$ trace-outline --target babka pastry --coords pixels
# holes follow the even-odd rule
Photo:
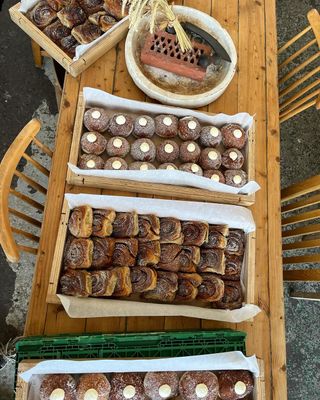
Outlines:
[[[193,273],[189,274],[185,273],[178,273],[178,291],[177,289],[175,300],[178,301],[191,301],[195,300],[198,294],[198,288],[202,282],[202,278],[199,274]]]
[[[100,155],[104,152],[106,148],[107,142],[106,138],[101,134],[97,132],[87,132],[82,135],[81,140],[81,148],[84,153],[91,154]]]
[[[172,115],[160,115],[156,117],[155,118],[155,133],[159,136],[166,139],[175,137],[177,135],[178,131],[178,119],[176,116]]]
[[[121,238],[132,237],[137,236],[139,232],[139,228],[138,215],[135,211],[131,212],[122,212],[116,213],[116,215],[115,219],[113,223],[113,236],[116,237]]]
[[[118,297],[125,297],[129,296],[132,292],[132,287],[130,273],[130,268],[126,266],[121,266],[110,269],[116,274],[117,279],[115,288],[113,294],[113,296]]]
[[[179,385],[179,389],[180,395],[182,400],[217,400],[219,392],[219,385],[217,376],[213,372],[207,371],[195,371],[193,372],[185,372],[180,379]]]
[[[131,276],[132,290],[133,293],[142,293],[151,290],[155,289],[157,282],[157,275],[156,271],[152,268],[144,266],[137,266],[130,269]]]
[[[222,165],[227,169],[241,169],[244,163],[244,157],[241,151],[235,148],[230,148],[225,151],[222,155]]]
[[[191,116],[187,116],[185,117],[184,117],[179,120],[178,129],[178,134],[180,138],[184,141],[196,140],[199,138],[201,130],[201,126],[197,118]]]
[[[202,147],[216,147],[220,145],[222,139],[222,135],[220,129],[214,126],[204,126],[201,131],[199,141]]]
[[[109,130],[112,135],[112,136],[116,136],[127,137],[133,132],[134,124],[133,118],[131,116],[124,114],[114,114],[110,120],[109,126]]]
[[[76,400],[76,381],[71,375],[67,374],[53,374],[49,375],[45,375],[41,383],[39,391],[40,400],[48,400],[56,398],[67,400]]]
[[[227,240],[226,253],[240,256],[244,254],[245,244],[245,234],[243,230],[239,229],[231,229],[230,228],[229,233]]]
[[[243,262],[242,257],[238,257],[240,256],[226,254],[225,269],[225,274],[220,277],[224,280],[240,280],[241,275],[242,265]]]
[[[46,27],[43,31],[53,42],[59,45],[62,38],[64,38],[70,35],[71,31],[71,30],[63,25],[59,20],[55,20],[55,21]]]
[[[109,14],[113,16],[118,20],[120,20],[126,16],[128,15],[129,5],[127,4],[123,13],[122,6],[122,0],[104,0],[104,7],[105,9],[108,13]]]
[[[71,269],[64,271],[60,279],[60,290],[62,294],[67,295],[81,297],[88,297],[92,292],[92,285],[90,273],[86,271],[82,270],[76,270]]]
[[[109,400],[145,400],[147,399],[144,392],[143,381],[143,377],[138,373],[113,373],[111,381],[111,390]]]
[[[135,265],[135,261],[138,253],[138,240],[133,238],[128,239],[122,238],[120,239],[115,239],[115,246],[113,254],[112,261],[113,265],[118,266],[126,266],[130,267]]]
[[[199,146],[196,142],[192,141],[187,141],[183,143],[182,143],[180,147],[180,160],[184,163],[197,163],[199,159],[201,151],[200,147]]]
[[[106,131],[109,125],[109,117],[107,113],[103,108],[98,108],[97,107],[89,109],[85,112],[83,121],[85,126],[89,131],[98,132],[102,133]]]
[[[105,15],[101,17],[99,21],[99,25],[100,29],[104,32],[106,32],[112,28],[117,22],[117,20],[111,16],[109,15]]]
[[[93,256],[93,242],[91,239],[81,238],[75,238],[70,241],[66,246],[64,253],[64,267],[70,269],[85,269],[89,268],[92,264]]]
[[[147,162],[138,161],[134,162],[129,165],[129,169],[132,170],[137,170],[144,171],[151,170],[155,170],[156,168],[154,165],[148,162]]]
[[[118,157],[111,157],[105,162],[104,167],[105,170],[127,170],[128,168],[127,162],[122,158]]]
[[[175,272],[187,272],[191,273],[196,271],[196,267],[200,260],[200,251],[199,247],[195,246],[182,246],[175,244],[162,244],[161,247],[161,251],[159,263],[156,267],[160,269]]]
[[[178,170],[178,168],[175,164],[171,163],[164,163],[160,165],[159,165],[158,169],[171,170],[171,171],[174,170]]]
[[[213,170],[205,170],[203,174],[203,176],[210,179],[215,182],[223,183],[224,185],[225,181],[225,178],[222,172],[216,169],[211,169]]]
[[[105,270],[93,271],[90,273],[91,277],[92,291],[91,296],[96,297],[107,297],[112,295],[115,289],[117,282],[117,275],[115,271],[111,269],[112,270]]]
[[[101,33],[101,32],[100,28],[96,25],[87,20],[87,21],[82,24],[76,26],[72,29],[71,33],[79,43],[84,44],[88,44],[99,37]]]
[[[76,394],[77,392],[77,400],[104,400],[108,399],[111,387],[110,383],[105,375],[100,373],[91,373],[89,374],[85,374],[81,375],[78,384]]]
[[[70,0],[47,0],[47,2],[52,9],[56,11],[58,11],[62,9],[68,2]]]
[[[170,302],[174,301],[177,289],[178,289],[178,277],[176,273],[165,271],[157,271],[157,284],[155,289],[143,293],[142,296],[144,299],[161,301],[162,302]]]
[[[152,400],[163,400],[172,398],[178,396],[179,378],[177,372],[147,372],[144,378],[144,387],[146,395]]]
[[[93,211],[92,234],[93,236],[102,237],[100,238],[106,237],[111,235],[113,230],[113,223],[115,219],[116,215],[115,211],[110,209],[94,209]]]
[[[227,237],[229,233],[229,229],[227,225],[209,225],[209,229],[208,240],[207,242],[203,244],[203,248],[209,249],[212,248],[220,249],[224,250],[226,248],[227,242]]]
[[[78,0],[79,4],[88,16],[97,12],[100,11],[104,10],[103,5],[104,5],[104,1],[102,0]]]
[[[83,154],[79,159],[79,161],[78,165],[80,169],[84,169],[88,170],[93,169],[103,169],[105,164],[103,159],[99,156],[92,154]]]
[[[182,232],[184,236],[184,240],[183,244],[185,245],[196,246],[201,246],[208,241],[209,226],[207,222],[193,221],[185,221],[181,223]]]
[[[213,274],[201,274],[202,282],[198,288],[198,292],[197,299],[206,302],[217,302],[223,298],[225,288],[224,281],[219,278]]]
[[[243,128],[240,125],[236,124],[226,124],[228,125],[224,125],[221,129],[222,137],[222,141],[223,145],[227,148],[236,148],[240,150],[245,146],[247,139],[247,135]]]
[[[201,167],[197,164],[193,163],[184,163],[179,166],[179,170],[192,173],[199,176],[203,176],[203,171]]]
[[[244,186],[247,182],[247,176],[246,172],[240,169],[236,170],[226,170],[224,174],[226,182],[226,184],[232,186],[237,187],[241,188],[240,187]]]
[[[164,141],[160,143],[157,147],[156,154],[157,161],[161,163],[171,163],[178,159],[179,155],[179,146],[175,141],[171,140],[164,140]]]
[[[160,218],[160,243],[171,243],[182,244],[184,239],[183,234],[181,228],[181,222],[177,218],[169,217],[162,217],[164,218]]]
[[[155,131],[155,123],[153,118],[149,116],[145,115],[140,115],[136,119],[135,118],[133,135],[137,138],[150,138],[154,135]]]
[[[88,238],[92,235],[93,213],[93,209],[89,206],[85,205],[76,207],[72,210],[69,218],[68,225],[69,230],[72,235],[78,238]]]
[[[158,240],[150,240],[146,241],[139,239],[138,242],[138,246],[137,265],[140,266],[150,266],[158,264],[160,257],[161,250],[160,243]]]
[[[225,279],[224,284],[224,293],[221,299],[220,299],[215,303],[214,304],[216,308],[221,309],[227,309],[231,310],[240,308],[242,307],[243,297],[241,285],[240,281],[226,281]]]
[[[160,239],[160,220],[157,216],[152,214],[147,214],[149,215],[138,215],[138,221],[139,231],[138,233],[139,241],[143,241],[158,240]]]
[[[76,48],[79,44],[74,37],[70,34],[70,35],[61,39],[60,44],[61,49],[65,51],[67,55],[71,58],[74,58],[76,53]]]
[[[79,4],[76,0],[72,0],[57,13],[57,18],[58,17],[62,24],[71,29],[78,25],[82,24],[86,21],[87,17],[86,14]],[[90,130],[92,129],[87,128]]]
[[[103,269],[111,265],[113,253],[115,248],[115,243],[114,239],[109,237],[102,238],[96,237],[92,237],[93,245],[92,267],[95,269]]]
[[[218,378],[219,384],[219,396],[221,400],[237,400],[245,398],[253,391],[254,387],[254,381],[252,373],[250,371],[242,370],[231,370],[229,371],[224,371],[220,373]]]
[[[201,151],[201,153],[199,163],[200,165],[204,170],[219,169],[221,165],[221,155],[219,151],[217,149],[213,148],[207,148]]]
[[[107,15],[106,11],[102,10],[104,11],[99,11],[92,14],[88,15],[88,19],[91,23],[99,26],[100,24],[100,20],[103,16],[107,16]],[[114,17],[109,17],[112,18]]]
[[[108,141],[106,149],[109,156],[124,157],[129,153],[130,149],[130,145],[128,141],[124,138],[119,136],[115,136],[117,137],[113,137]]]
[[[50,7],[47,1],[40,1],[30,10],[28,11],[27,16],[38,28],[42,30],[49,25],[56,19],[57,15],[56,11]]]
[[[211,273],[224,274],[225,270],[225,259],[224,250],[220,249],[210,248],[212,249],[201,249],[200,254],[200,262],[197,268],[198,272],[203,273]]]
[[[133,159],[137,161],[143,161],[152,162],[155,160],[156,152],[156,148],[154,144],[150,139],[146,138],[141,138],[143,139],[138,139],[133,142],[132,144],[130,153]]]

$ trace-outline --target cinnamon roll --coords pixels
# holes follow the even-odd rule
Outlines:
[[[57,13],[57,15],[62,24],[71,29],[76,26],[84,23],[85,22],[87,17],[84,11],[79,5],[79,3],[75,0],[71,0],[68,4]]]
[[[116,23],[117,25],[117,20],[113,17],[109,15],[102,15],[99,21],[99,25],[100,29],[104,32],[106,32],[112,28]]]
[[[122,238],[131,237],[137,236],[139,232],[138,215],[136,212],[118,212],[120,213],[116,213],[116,217],[113,223],[113,236]]]
[[[224,281],[219,278],[213,274],[202,274],[201,276],[203,280],[198,288],[198,292],[197,299],[202,301],[209,302],[216,302],[222,299],[224,294]]]
[[[96,25],[87,20],[87,21],[80,25],[74,27],[71,32],[72,35],[79,43],[84,44],[89,44],[100,36],[101,32],[100,28]]]
[[[88,297],[92,292],[92,286],[90,273],[86,271],[80,270],[70,270],[65,271],[62,275],[60,279],[60,290],[62,294],[67,295],[81,297]]]
[[[178,291],[177,289],[175,300],[180,301],[190,301],[195,300],[198,294],[198,288],[202,282],[202,278],[199,274],[193,273],[189,274],[185,273],[178,273]]]
[[[180,395],[182,400],[217,400],[219,392],[219,385],[217,376],[213,372],[207,371],[194,371],[192,372],[185,372],[180,379],[179,385],[179,389]]]
[[[165,218],[160,218],[160,243],[171,243],[182,244],[184,239],[182,231],[181,226],[180,220],[177,219],[172,217],[163,217]]]
[[[62,398],[66,400],[76,400],[76,381],[71,375],[67,374],[51,374],[49,375],[45,375],[41,383],[39,391],[40,400],[45,400],[57,398]]]
[[[103,400],[108,399],[111,387],[110,383],[105,375],[100,373],[88,373],[80,376],[79,382],[77,388],[77,400]]]
[[[240,256],[244,254],[245,244],[245,234],[243,230],[237,229],[230,229],[229,231],[229,235],[227,239],[226,253]]]
[[[93,211],[92,234],[94,236],[101,237],[101,238],[109,236],[111,236],[113,229],[113,223],[115,219],[116,215],[116,214],[114,210],[106,209],[94,209]]]
[[[178,275],[172,272],[157,271],[157,284],[154,290],[142,293],[142,296],[144,299],[161,301],[164,302],[170,302],[174,301],[176,292],[178,288]]]
[[[109,400],[147,400],[144,391],[143,383],[143,379],[141,375],[137,373],[113,373],[111,381],[111,390]]]
[[[93,250],[92,267],[95,269],[101,269],[111,265],[113,253],[115,248],[115,243],[114,239],[109,237],[105,238],[93,237]]]
[[[144,379],[144,387],[146,395],[152,400],[163,400],[172,398],[178,396],[178,392],[179,378],[177,372],[147,372]]]
[[[56,19],[57,15],[56,11],[53,10],[49,5],[47,1],[39,1],[29,12],[28,10],[27,16],[38,28],[42,30],[49,25]]]
[[[176,244],[162,244],[161,247],[161,251],[160,260],[157,266],[157,268],[169,271],[176,272],[195,272],[196,266],[200,260],[200,251],[199,247],[193,246],[180,246]]]
[[[141,241],[139,238],[138,242],[138,246],[137,265],[140,266],[150,266],[158,264],[158,263],[160,259],[160,242],[158,241]]]
[[[87,15],[89,15],[103,10],[104,1],[102,0],[78,0],[78,1],[80,5]]]
[[[90,237],[92,233],[93,213],[92,208],[89,206],[84,205],[84,206],[75,207],[71,212],[69,219],[68,226],[70,233],[74,236],[78,238],[86,238]]]
[[[120,266],[122,267],[118,267],[112,268],[112,270],[116,275],[117,279],[115,288],[113,294],[113,296],[118,297],[125,297],[129,296],[132,292],[132,287],[130,275],[130,268],[125,266]]]
[[[224,251],[221,249],[217,249],[213,248],[211,249],[201,249],[201,253],[200,262],[197,268],[199,272],[203,273],[204,272],[211,273],[224,274],[225,270],[225,258]]]
[[[182,231],[182,232],[184,236],[184,240],[183,244],[186,245],[201,246],[208,241],[209,226],[207,222],[189,221],[185,221],[181,223]]]
[[[97,297],[103,297],[112,296],[116,286],[117,282],[117,275],[115,271],[111,269],[111,270],[92,271],[90,275],[91,275],[92,292],[90,296]]]
[[[100,24],[100,19],[105,16],[107,16],[107,13],[104,11],[98,11],[98,12],[91,14],[88,16],[88,20],[92,23],[99,26]],[[112,18],[111,16],[110,18]]]
[[[155,289],[157,282],[157,275],[156,271],[152,268],[143,266],[136,266],[138,267],[131,268],[131,274],[132,292],[135,293],[142,293],[151,290]]]
[[[61,10],[68,2],[68,0],[47,0],[48,5],[54,10],[57,11]]]
[[[47,26],[43,31],[43,33],[49,37],[53,42],[59,45],[62,38],[69,36],[71,32],[69,28],[65,27],[59,20],[56,20],[56,21]]]
[[[242,264],[243,262],[242,257],[238,256],[232,255],[227,254],[226,257],[225,267],[225,271],[224,276],[223,274],[221,278],[224,280],[234,280],[239,281],[241,276]]]
[[[150,214],[148,215],[139,215],[138,218],[139,233],[138,234],[139,240],[142,241],[159,240],[160,238],[160,221],[158,217],[154,215]]]
[[[242,284],[238,281],[224,281],[224,293],[221,299],[215,303],[216,308],[221,309],[227,309],[231,310],[240,308],[242,307],[243,297],[241,285]]]
[[[209,227],[208,242],[207,242],[203,244],[203,248],[209,249],[212,248],[220,249],[224,250],[225,249],[227,244],[227,240],[226,236],[228,236],[229,232],[228,226],[226,225],[209,225]]]
[[[132,238],[128,239],[122,238],[124,239],[115,239],[115,246],[113,254],[112,261],[113,265],[118,266],[128,266],[126,267],[134,266],[136,258],[138,251],[138,240]]]
[[[70,34],[70,35],[61,39],[60,44],[61,49],[64,50],[67,55],[72,58],[75,57],[76,49],[76,48],[79,44],[74,37]]]
[[[92,264],[93,252],[93,244],[92,240],[83,238],[76,238],[72,240],[66,246],[64,253],[64,266],[67,270],[68,268],[75,269],[85,269],[89,268]]]
[[[237,400],[245,398],[253,391],[254,387],[254,381],[252,373],[250,371],[242,370],[231,370],[229,371],[222,371],[219,375],[219,396],[221,400]]]

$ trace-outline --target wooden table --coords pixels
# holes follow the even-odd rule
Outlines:
[[[254,321],[235,325],[195,319],[169,317],[82,319],[70,319],[60,305],[46,305],[45,300],[62,204],[65,190],[76,193],[81,190],[76,187],[65,187],[65,181],[78,95],[83,86],[96,87],[123,97],[132,99],[145,100],[145,95],[136,88],[126,70],[124,54],[124,43],[120,43],[80,76],[77,80],[70,76],[66,77],[57,130],[56,147],[54,154],[40,245],[25,331],[25,335],[56,334],[60,333],[146,331],[182,329],[210,329],[226,327],[243,330],[248,333],[247,346],[248,354],[255,354],[265,362],[266,389],[266,399],[286,400],[287,399],[283,293],[281,255],[279,153],[279,116],[277,90],[277,55],[275,5],[275,0],[185,0],[184,5],[194,7],[211,14],[230,32],[238,51],[238,71],[227,91],[220,99],[204,109],[213,112],[222,112],[230,114],[245,111],[256,115],[256,178],[262,188],[256,195],[256,205],[252,207],[257,225],[256,280],[256,300],[262,311]],[[90,193],[102,193],[101,189],[86,189]],[[107,194],[128,194],[105,190]]]

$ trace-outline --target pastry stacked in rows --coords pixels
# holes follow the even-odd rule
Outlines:
[[[134,170],[150,170],[157,169],[185,171],[236,187],[242,187],[247,181],[247,173],[243,170],[245,159],[243,151],[247,142],[247,134],[241,126],[236,124],[228,124],[221,127],[213,126],[202,126],[197,118],[189,116],[178,119],[175,115],[160,115],[153,117],[146,115],[136,115],[117,113],[112,115],[106,110],[102,108],[91,108],[84,113],[84,124],[86,131],[81,138],[81,146],[82,154],[79,159],[78,166],[83,169]]]
[[[242,230],[230,229],[224,225],[210,225],[206,222],[194,221],[181,221],[172,217],[159,218],[154,215],[139,215],[135,212],[118,212],[108,209],[93,209],[87,205],[72,209],[68,225],[69,234],[64,250],[63,273],[60,279],[60,290],[62,294],[84,297],[127,297],[133,294],[139,294],[142,299],[163,302],[184,302],[198,300],[202,302],[211,303],[213,307],[224,309],[241,308],[243,299],[240,278],[245,246],[245,235]]]
[[[28,11],[27,17],[40,29],[56,44],[72,58],[75,56],[75,49],[80,44],[87,44],[98,38],[102,34],[107,31],[123,18],[122,11],[122,0],[40,0],[32,9]]]
[[[178,398],[182,400],[237,400],[245,398],[253,392],[254,382],[252,372],[244,370],[213,371],[198,371],[181,373],[171,372],[123,373],[113,373],[109,380],[105,374],[83,374],[78,379],[69,374],[49,375],[45,376],[41,383],[40,390],[40,400],[58,399],[79,400],[130,400],[164,400],[174,398]]]

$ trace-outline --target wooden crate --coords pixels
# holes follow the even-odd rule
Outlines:
[[[78,60],[74,61],[46,35],[26,17],[23,13],[19,11],[20,3],[18,3],[10,8],[9,11],[11,18],[21,29],[37,43],[68,72],[74,77],[78,76],[82,72],[113,47],[126,36],[128,29],[129,22],[128,19],[123,20],[118,23],[118,27],[111,32],[83,54]]]
[[[124,190],[128,192],[148,194],[167,197],[174,197],[179,199],[203,201],[249,206],[255,203],[255,194],[248,195],[244,194],[235,194],[218,192],[192,187],[186,187],[177,185],[153,183],[142,182],[122,179],[114,179],[98,176],[90,176],[81,174],[76,174],[68,168],[67,177],[67,182],[72,185],[93,187],[98,188],[112,190]],[[85,110],[85,102],[82,92],[79,96],[76,118],[75,121],[69,161],[72,165],[77,165],[79,156],[81,151],[80,142],[81,136],[83,132],[83,118]],[[248,142],[245,151],[245,155],[246,165],[245,169],[248,175],[248,181],[253,181],[255,178],[255,122],[248,131]],[[172,107],[172,115],[176,108]]]

